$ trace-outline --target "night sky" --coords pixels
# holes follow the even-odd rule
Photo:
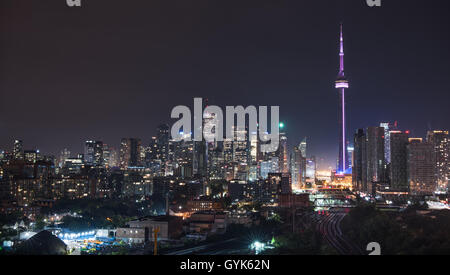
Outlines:
[[[45,154],[58,154],[65,146],[75,154],[83,151],[83,141],[95,138],[117,147],[122,137],[140,137],[146,145],[160,122],[171,123],[170,110],[177,105],[193,106],[193,97],[209,98],[209,103],[224,107],[228,105],[280,105],[281,120],[285,122],[290,146],[298,144],[304,136],[308,136],[309,152],[325,160],[322,164],[334,165],[338,147],[338,96],[334,83],[338,70],[338,46],[339,22],[344,22],[346,71],[351,87],[347,92],[348,134],[351,140],[356,128],[377,125],[382,121],[398,121],[401,128],[412,132],[412,136],[424,136],[429,128],[450,128],[450,52],[450,0],[383,0],[382,8],[369,8],[364,0],[294,0],[290,1],[260,0],[83,0],[82,8],[68,8],[64,0],[0,0],[0,149],[11,150],[14,139],[23,139],[25,149],[39,149]]]

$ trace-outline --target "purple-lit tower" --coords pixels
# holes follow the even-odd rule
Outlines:
[[[339,127],[340,131],[339,138],[339,147],[338,166],[337,173],[345,173],[349,169],[348,160],[348,155],[346,135],[346,130],[345,107],[345,89],[349,87],[349,83],[345,76],[344,71],[344,48],[343,31],[343,27],[341,23],[340,30],[340,67],[339,71],[338,76],[335,82],[335,88],[338,89],[339,95]]]

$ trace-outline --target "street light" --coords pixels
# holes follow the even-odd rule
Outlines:
[[[265,244],[258,241],[254,241],[251,245],[251,249],[254,250],[255,250],[255,254],[258,254],[265,249]]]

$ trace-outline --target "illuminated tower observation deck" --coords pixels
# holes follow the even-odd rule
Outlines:
[[[339,72],[337,78],[335,82],[335,88],[338,89],[339,95],[339,132],[340,130],[339,139],[339,147],[338,166],[337,173],[345,173],[349,169],[348,160],[348,156],[346,134],[346,130],[345,107],[345,89],[349,88],[349,83],[345,76],[344,71],[344,50],[343,27],[341,23],[340,30],[340,51],[339,55],[340,57],[340,67]]]

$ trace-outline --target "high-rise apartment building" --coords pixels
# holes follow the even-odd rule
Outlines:
[[[434,191],[436,191],[437,184],[435,170],[435,157],[433,144],[427,142],[423,142],[421,138],[417,138],[411,139],[410,137],[409,142],[407,147],[408,157],[408,180],[411,194],[423,194],[432,195]]]
[[[23,141],[21,140],[16,140],[14,141],[13,154],[13,159],[20,160],[22,160],[24,157]]]
[[[352,170],[352,175],[353,189],[363,192],[367,191],[367,186],[366,175],[367,171],[366,154],[366,137],[364,129],[358,129],[354,137],[354,164]]]
[[[157,159],[161,160],[162,170],[164,176],[166,172],[168,172],[170,150],[169,147],[169,142],[170,138],[169,127],[167,124],[162,124],[157,127],[156,145],[157,143]]]
[[[71,152],[66,148],[64,149],[60,152],[59,162],[58,163],[58,167],[62,168],[64,165],[67,158],[68,160],[71,156]]]
[[[428,131],[427,136],[427,142],[431,143],[434,149],[435,159],[435,170],[436,178],[438,182],[438,186],[441,190],[445,190],[448,186],[450,178],[450,148],[449,131],[436,130],[434,131]]]
[[[38,161],[39,151],[40,150],[25,150],[24,153],[24,160],[29,163],[36,163]]]
[[[384,123],[380,123],[380,127],[383,127],[384,129],[385,143],[385,160],[386,164],[389,164],[391,160],[390,143],[390,131],[397,130],[397,126],[398,128],[397,122],[392,123],[386,122],[382,122]]]
[[[390,173],[390,186],[392,190],[397,191],[408,191],[409,187],[407,169],[407,158],[408,156],[407,151],[409,131],[390,131],[390,148],[391,154]]]
[[[305,180],[306,176],[306,160],[303,156],[301,151],[299,147],[295,146],[292,153],[291,154],[290,169],[291,175],[292,185],[295,189],[299,189],[304,187]]]
[[[353,151],[354,158],[352,172],[352,178],[353,186],[356,190],[367,193],[373,193],[375,189],[376,184],[386,182],[386,170],[384,150],[384,128],[380,127],[368,127],[366,131],[359,129],[358,130],[354,137],[354,153]]]
[[[103,142],[101,141],[97,141],[89,140],[85,142],[84,159],[86,164],[89,165],[95,166],[99,166],[103,165]]]
[[[140,165],[140,156],[141,144],[141,140],[136,138],[124,138],[121,140],[120,151],[120,168],[122,169],[126,169],[129,167],[135,167]]]
[[[299,147],[299,148],[301,152],[303,157],[306,158],[307,158],[307,139],[306,137],[300,142]]]
[[[280,173],[284,174],[282,175],[287,175],[289,172],[288,153],[287,142],[287,138],[285,133],[280,133],[279,150],[278,155],[279,159],[279,163]]]
[[[317,170],[317,164],[315,156],[311,156],[310,158],[306,159],[306,171],[305,175],[306,177],[305,181],[308,183],[315,183],[316,176]]]
[[[367,167],[367,177],[368,183],[377,183],[382,182],[386,179],[384,178],[385,172],[385,152],[384,147],[385,143],[384,136],[384,128],[380,127],[367,127],[366,141],[367,143],[366,147]]]

